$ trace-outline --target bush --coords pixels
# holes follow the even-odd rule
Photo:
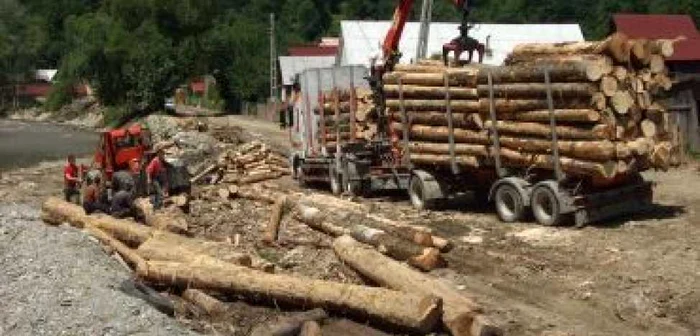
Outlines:
[[[105,126],[111,128],[115,128],[120,126],[129,120],[130,120],[134,113],[131,109],[125,106],[110,106],[104,108],[102,112]]]

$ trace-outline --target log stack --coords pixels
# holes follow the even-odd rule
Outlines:
[[[334,151],[339,138],[341,142],[354,139],[359,140],[370,139],[375,129],[370,121],[372,117],[371,91],[366,88],[357,88],[353,89],[328,91],[323,93],[320,106],[315,109],[314,113],[319,116],[319,123],[324,124],[318,129],[322,134],[321,138],[325,140],[326,146],[330,151]]]
[[[503,66],[470,65],[462,68],[447,68],[439,64],[422,62],[412,65],[398,65],[383,77],[387,114],[392,121],[390,135],[396,147],[403,148],[415,165],[451,165],[449,139],[451,123],[457,165],[472,168],[493,166],[495,131],[499,134],[501,160],[508,166],[552,170],[554,166],[552,132],[545,80],[546,69],[549,73],[561,168],[568,174],[590,177],[605,181],[650,168],[666,169],[679,149],[672,145],[667,112],[660,99],[672,86],[664,60],[673,54],[673,40],[633,40],[617,33],[602,41],[548,44],[523,44],[516,47]],[[491,107],[495,110],[496,121],[491,118]],[[408,142],[400,141],[407,134]]]
[[[216,166],[223,174],[222,181],[227,183],[250,184],[281,177],[281,176],[290,174],[290,166],[288,160],[280,154],[273,151],[264,144],[259,141],[253,141],[238,147],[236,150],[227,151],[218,157]]]

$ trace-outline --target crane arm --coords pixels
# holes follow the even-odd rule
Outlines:
[[[395,56],[398,50],[398,46],[407,20],[411,12],[415,0],[401,0],[394,13],[393,17],[392,24],[385,38],[382,48],[384,61],[388,61]],[[468,10],[469,0],[451,0],[455,6],[464,10]]]

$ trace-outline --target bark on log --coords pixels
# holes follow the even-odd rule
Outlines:
[[[363,243],[373,246],[383,253],[391,257],[396,260],[409,262],[408,264],[424,271],[430,271],[436,268],[443,267],[447,264],[437,249],[430,247],[421,246],[407,240],[403,240],[392,236],[381,230],[374,229],[363,225],[355,225],[351,232],[351,236],[355,239]]]
[[[547,99],[510,99],[494,98],[494,106],[497,113],[513,113],[523,111],[541,110],[548,109]],[[557,99],[556,96],[553,100],[554,109],[584,109],[589,107],[591,103],[590,99]],[[488,98],[483,98],[478,101],[480,106],[479,111],[487,114],[490,110],[490,102]]]
[[[332,236],[332,237],[336,237],[347,234],[350,234],[350,230],[333,224],[327,221],[322,212],[317,208],[298,203],[296,209],[294,216],[297,220],[307,225],[313,229],[317,230]]]
[[[410,153],[423,154],[450,154],[448,143],[417,142],[410,142],[409,147]],[[455,146],[455,155],[482,156],[484,157],[489,155],[489,151],[488,146],[482,145],[477,145],[458,143]]]
[[[629,61],[629,49],[625,50],[628,39],[626,35],[618,32],[614,34],[602,41],[580,42],[548,43],[537,43],[521,44],[516,46],[511,53],[514,58],[523,55],[544,55],[548,54],[565,55],[594,54],[607,54],[611,56],[618,62],[623,63]]]
[[[590,106],[596,110],[601,111],[603,111],[607,106],[607,100],[604,94],[600,92],[594,94],[591,99]]]
[[[413,164],[420,165],[428,165],[447,166],[451,165],[452,161],[448,155],[425,154],[421,153],[410,153],[410,159]],[[462,167],[477,168],[481,167],[485,165],[484,159],[475,156],[463,155],[455,156],[455,162],[457,165]]]
[[[249,267],[252,265],[251,257],[247,254],[239,252],[232,244],[215,242],[194,238],[188,238],[176,235],[172,235],[161,233],[154,233],[153,237],[149,239],[138,247],[137,253],[145,259],[155,261],[167,261],[193,263],[215,266],[225,266],[229,264],[234,264]]]
[[[650,156],[650,161],[653,167],[665,171],[670,167],[671,152],[673,147],[670,142],[665,141],[655,144]]]
[[[651,52],[651,47],[648,39],[637,39],[632,42],[631,52],[632,60],[637,62],[641,65],[645,65],[649,64],[650,60]]]
[[[242,184],[250,184],[259,182],[272,179],[276,179],[283,175],[276,171],[271,171],[265,173],[251,174],[240,179],[239,183]]]
[[[411,85],[403,85],[403,95],[404,99],[444,99],[446,91],[445,87],[435,87]],[[452,99],[465,99],[467,100],[472,99],[476,100],[479,97],[476,89],[472,88],[452,87],[448,90]],[[399,98],[399,85],[384,85],[383,89],[387,98]]]
[[[221,314],[226,311],[226,305],[222,302],[215,298],[200,290],[188,288],[182,294],[183,299],[184,299],[195,305],[211,316],[215,316]]]
[[[94,226],[87,224],[83,230],[100,241],[105,245],[108,246],[118,253],[129,266],[135,271],[140,269],[146,267],[146,261],[134,250],[130,248],[123,243],[107,234],[102,230]]]
[[[556,58],[535,58],[527,57],[527,64],[497,67],[485,69],[479,72],[478,79],[478,84],[487,84],[488,72],[491,72],[494,83],[544,83],[544,77],[545,69],[550,68],[550,78],[552,82],[594,82],[599,80],[604,75],[609,73],[612,69],[612,62],[606,57],[599,55],[586,55],[566,56],[556,55]],[[511,62],[518,62],[512,58]]]
[[[409,124],[440,126],[447,126],[448,124],[447,116],[445,112],[431,111],[426,111],[422,112],[408,112],[407,115]],[[480,129],[483,127],[483,122],[478,113],[453,113],[453,123],[454,127]],[[394,113],[390,116],[393,122],[403,122],[399,113]]]
[[[499,84],[493,85],[494,98],[517,98],[522,99],[547,98],[547,85],[543,83],[509,83],[507,84]],[[551,83],[552,98],[572,98],[591,97],[597,90],[596,85],[591,83]],[[488,85],[478,85],[477,89],[480,97],[487,97],[490,93],[490,89]]]
[[[410,73],[392,72],[383,75],[384,84],[398,84],[398,79],[401,78],[402,84],[407,85],[434,86],[444,86],[445,73]],[[460,71],[455,69],[446,70],[450,86],[460,87],[473,87],[476,83],[477,75],[475,71]]]
[[[237,198],[242,198],[246,199],[259,201],[271,204],[275,204],[277,197],[271,193],[265,191],[260,188],[254,187],[256,188],[236,188],[235,192],[231,192],[231,197]]]
[[[601,115],[598,111],[590,109],[557,109],[553,110],[556,122],[589,123],[601,121]],[[550,110],[535,110],[533,111],[525,111],[507,114],[499,113],[497,117],[500,120],[511,120],[531,122],[549,123],[550,117]]]
[[[610,126],[598,124],[591,127],[556,126],[555,130],[560,139],[585,140],[604,140],[614,138],[613,130]],[[500,134],[511,134],[544,137],[548,138],[551,137],[551,130],[549,125],[540,123],[517,122],[503,121],[497,121],[496,127]],[[485,128],[489,129],[492,123],[490,120],[485,122]]]
[[[138,274],[143,278],[156,283],[184,287],[191,286],[199,288],[274,300],[291,304],[321,307],[350,312],[382,321],[386,323],[407,329],[426,333],[434,329],[441,312],[441,300],[433,296],[398,292],[393,290],[340,283],[275,274],[270,274],[233,265],[223,268],[167,262],[147,262],[147,267]]]
[[[277,320],[270,324],[266,324],[258,326],[251,332],[250,336],[297,336],[300,332],[304,323],[308,321],[320,321],[328,317],[327,313],[322,309],[319,308],[311,310],[305,312],[297,313],[289,317],[284,317]]]
[[[268,223],[266,232],[263,241],[267,243],[272,243],[277,241],[279,232],[279,228],[287,202],[287,197],[283,195],[278,198],[274,204]]]
[[[140,198],[133,201],[134,206],[143,217],[146,224],[147,225],[159,230],[166,230],[174,233],[187,234],[189,226],[183,214],[174,209],[168,209],[164,212],[154,210],[150,200],[147,198]]]
[[[446,111],[446,104],[445,100],[438,99],[432,100],[416,100],[406,99],[403,103],[406,111]],[[453,100],[451,103],[452,112],[479,112],[480,107],[479,100]],[[386,107],[394,111],[400,111],[400,100],[396,99],[386,99]]]
[[[614,177],[617,171],[617,161],[607,161],[602,163],[575,159],[564,157],[560,157],[559,161],[562,168],[566,173],[581,176],[593,176],[605,179],[610,179]],[[554,158],[549,155],[520,153],[506,148],[501,148],[501,157],[507,164],[524,167],[532,167],[550,170],[554,168]]]
[[[675,40],[660,39],[658,40],[654,40],[650,41],[650,52],[653,54],[657,54],[661,55],[665,58],[668,58],[674,55],[674,46]]]
[[[425,247],[436,247],[442,252],[447,252],[452,246],[448,240],[438,236],[434,236],[431,229],[423,226],[407,225],[373,214],[367,214],[366,217],[371,220],[372,220],[373,224],[392,234]]]
[[[219,164],[214,164],[207,167],[201,172],[195,176],[190,179],[190,183],[192,184],[196,183],[201,179],[214,171],[219,168]]]
[[[425,60],[420,60],[419,63],[413,64],[396,64],[393,70],[394,72],[407,73],[444,73],[445,71],[454,72],[452,73],[458,72],[468,74],[477,74],[481,69],[491,68],[492,66],[481,64],[471,64],[461,67],[446,67],[442,62],[426,63]]]
[[[435,295],[443,299],[444,309],[442,320],[444,324],[453,336],[477,336],[498,335],[503,334],[501,330],[487,319],[482,313],[482,308],[472,300],[466,297],[460,292],[445,283],[426,274],[422,274],[367,247],[348,236],[343,236],[334,241],[333,248],[338,257],[360,273],[377,283],[388,288],[426,295]]]
[[[50,224],[57,225],[66,222],[73,226],[81,229],[88,225],[94,226],[121,241],[131,247],[137,246],[151,237],[153,230],[149,227],[144,226],[129,220],[118,219],[105,215],[98,214],[87,216],[81,206],[66,202],[61,199],[54,197],[49,197],[42,207],[43,214],[41,219]]]
[[[616,147],[614,143],[608,140],[596,141],[576,141],[558,140],[558,149],[560,154],[574,158],[598,161],[605,161],[613,159],[617,157],[616,152]],[[501,146],[524,152],[550,154],[552,147],[552,142],[548,140],[510,137],[500,137]]]
[[[618,81],[615,77],[611,76],[605,76],[601,79],[600,86],[600,91],[607,97],[612,97],[618,90]]]
[[[449,136],[449,131],[448,127],[436,126],[412,125],[409,130],[409,135],[410,139],[415,140],[433,141],[438,142],[447,141]],[[453,131],[455,142],[462,142],[476,144],[490,144],[490,140],[486,131],[475,131],[464,129],[453,129]],[[402,134],[403,126],[397,123],[393,123],[391,126],[397,134]]]

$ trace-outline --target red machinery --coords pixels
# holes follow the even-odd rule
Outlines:
[[[128,170],[133,173],[138,173],[141,166],[145,160],[146,154],[151,148],[151,140],[150,133],[137,124],[124,128],[112,130],[102,132],[99,146],[95,155],[94,162],[97,167],[102,170],[107,181],[111,180],[114,173],[121,170]]]

